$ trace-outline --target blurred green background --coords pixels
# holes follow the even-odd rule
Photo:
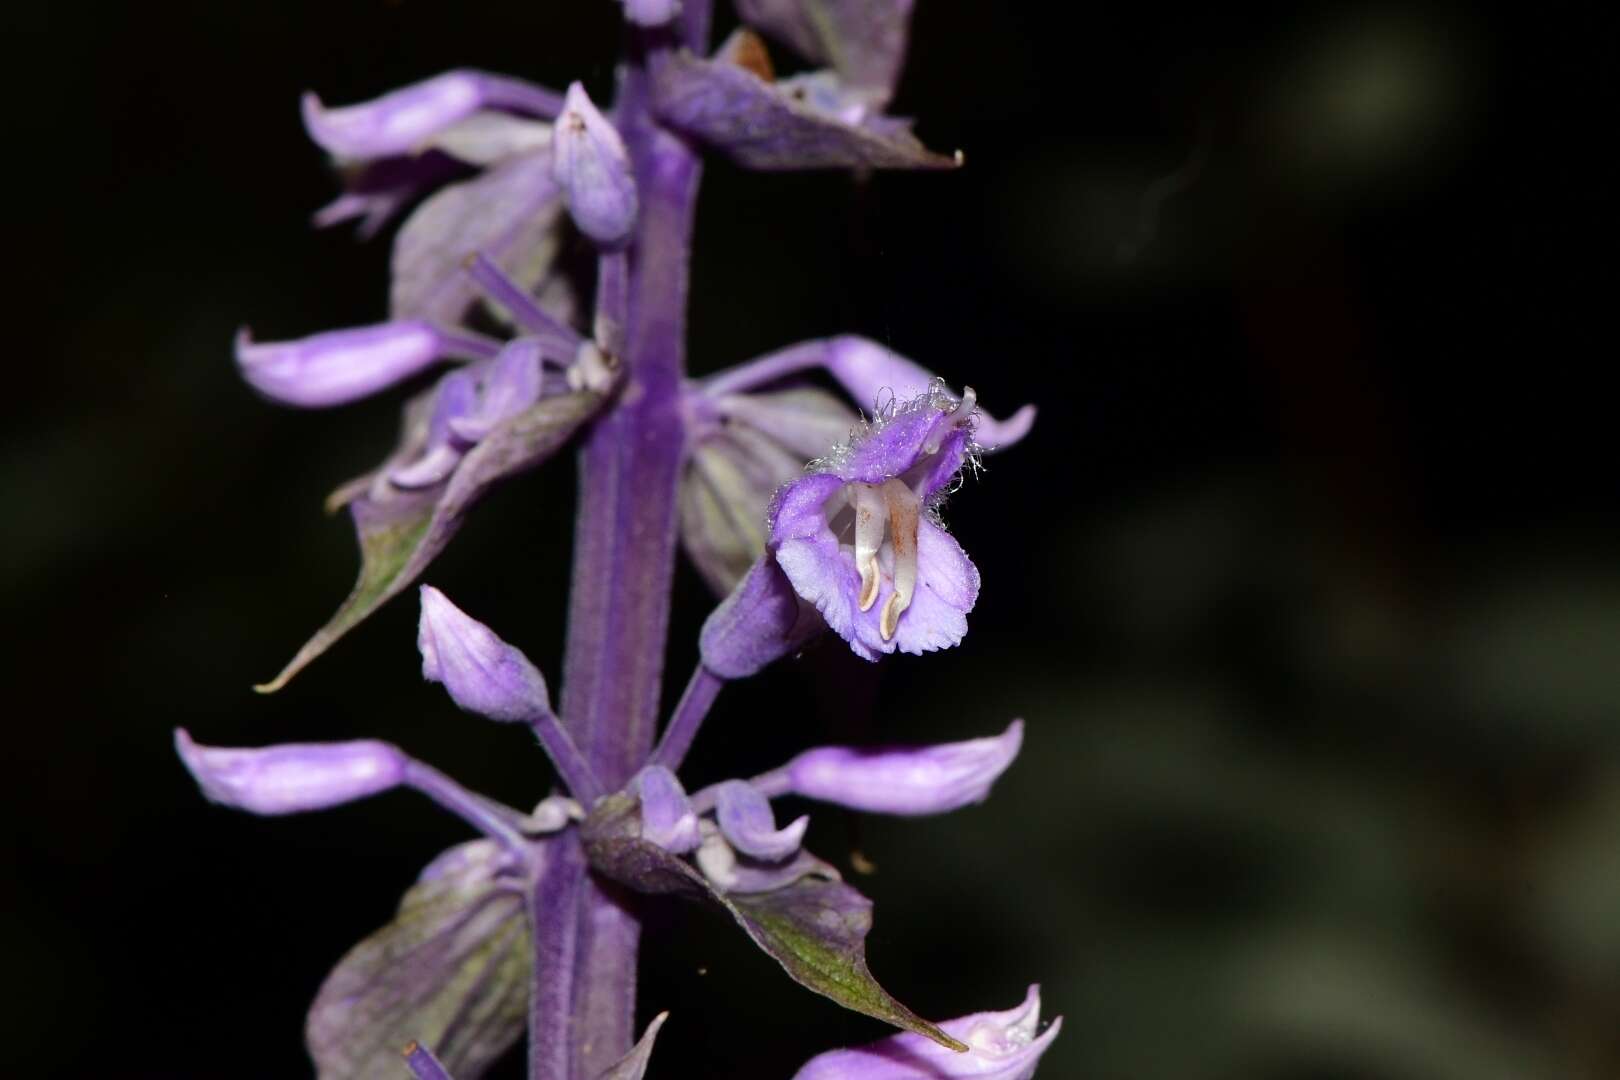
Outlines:
[[[689,785],[768,768],[810,743],[930,741],[989,734],[1024,716],[1026,752],[985,806],[915,823],[816,811],[812,836],[878,902],[871,966],[899,997],[934,1018],[1013,1004],[1032,980],[1065,1026],[1042,1078],[1594,1078],[1620,1075],[1620,607],[1610,398],[1596,387],[1613,345],[1612,17],[1597,8],[1496,16],[1444,6],[1053,8],[923,0],[898,105],[934,147],[967,151],[954,176],[758,176],[715,162],[700,205],[691,328],[694,371],[710,371],[799,338],[855,329],[976,387],[992,412],[1038,402],[1036,433],[955,496],[948,518],[986,581],[968,640],[951,654],[864,667],[833,642],[723,696],[690,764]],[[391,446],[397,398],[311,414],[260,403],[233,375],[229,338],[242,323],[274,339],[381,317],[388,246],[306,229],[333,182],[297,122],[300,90],[340,104],[464,63],[607,93],[617,36],[615,4],[352,2],[19,7],[0,17],[10,52],[10,411],[0,439],[9,837],[0,936],[11,985],[6,1069],[19,1076],[300,1076],[302,1010],[336,957],[387,918],[405,885],[461,828],[405,793],[312,817],[265,821],[205,805],[168,749],[175,724],[216,745],[384,735],[477,788],[527,806],[550,782],[527,734],[467,718],[419,678],[412,602],[397,602],[273,699],[251,694],[344,595],[355,565],[348,524],[321,516],[320,497]],[[785,1077],[809,1054],[883,1031],[793,987],[717,917],[676,907],[650,913],[642,1012],[671,1008],[654,1076]],[[560,461],[491,497],[427,577],[558,676],[570,541],[573,469]],[[683,680],[709,598],[682,567],[670,667]]]

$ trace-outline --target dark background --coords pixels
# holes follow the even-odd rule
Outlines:
[[[961,649],[870,669],[828,646],[723,696],[686,775],[690,785],[770,767],[809,743],[969,738],[1027,718],[1026,752],[985,806],[916,822],[816,812],[812,844],[843,867],[858,848],[878,869],[856,882],[878,902],[871,964],[896,995],[933,1018],[1013,1004],[1032,980],[1066,1026],[1040,1075],[1053,1078],[1592,1077],[1620,1075],[1620,572],[1616,572],[1611,402],[1592,373],[1612,364],[1614,175],[1599,164],[1613,127],[1612,27],[1597,8],[1501,18],[1440,8],[1337,6],[1284,16],[1263,8],[924,3],[897,106],[934,147],[966,149],[968,168],[947,176],[758,175],[714,162],[700,204],[691,323],[693,370],[706,372],[802,337],[856,329],[976,387],[993,412],[1039,402],[1036,433],[954,498],[948,517],[986,582]],[[333,182],[296,117],[302,89],[339,104],[463,63],[607,93],[617,35],[614,4],[356,2],[20,7],[5,14],[9,77],[9,416],[0,439],[9,855],[0,907],[12,1076],[300,1076],[302,1010],[336,957],[385,920],[417,869],[464,830],[407,793],[322,814],[267,821],[206,805],[170,752],[172,726],[219,745],[383,735],[483,791],[529,806],[550,781],[526,734],[465,717],[419,678],[412,602],[398,601],[272,699],[250,693],[337,604],[354,570],[350,528],[319,513],[326,490],[377,461],[392,442],[397,396],[322,414],[275,409],[236,380],[229,339],[243,322],[272,339],[381,317],[388,246],[306,229]],[[717,917],[678,908],[659,918],[644,953],[643,1014],[672,1007],[653,1076],[785,1077],[812,1052],[883,1032],[792,986]],[[491,497],[428,577],[558,676],[571,530],[572,470],[560,461]],[[683,677],[708,598],[682,566],[670,668]]]

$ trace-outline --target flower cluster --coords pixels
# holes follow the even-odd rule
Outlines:
[[[307,1044],[321,1077],[477,1077],[527,1032],[531,1078],[633,1080],[646,1074],[664,1014],[634,1030],[637,914],[610,898],[609,884],[718,906],[797,983],[903,1030],[867,1047],[823,1053],[803,1066],[800,1079],[1029,1078],[1060,1024],[1041,1030],[1036,990],[1017,1008],[931,1023],[891,997],[865,965],[872,904],[804,846],[808,816],[780,825],[773,802],[788,796],[886,815],[942,814],[984,800],[1022,747],[1022,721],[988,737],[927,747],[818,746],[773,769],[686,792],[677,771],[719,692],[830,632],[867,661],[960,644],[980,588],[980,572],[943,524],[943,502],[986,455],[1018,443],[1034,423],[1030,405],[999,421],[926,368],[855,335],[806,341],[700,379],[685,372],[685,279],[703,147],[753,169],[954,168],[961,157],[927,151],[904,120],[886,115],[905,46],[910,0],[737,0],[745,26],[708,54],[709,0],[624,0],[631,38],[611,110],[599,109],[579,82],[563,92],[471,69],[448,72],[360,104],[332,108],[308,94],[304,125],[343,177],[344,193],[315,216],[318,225],[358,219],[365,237],[411,208],[393,241],[388,318],[376,324],[272,342],[240,332],[235,353],[244,380],[268,399],[305,408],[338,406],[436,372],[405,404],[399,442],[374,471],[338,487],[328,504],[350,511],[362,560],[354,591],[263,691],[277,689],[423,574],[485,491],[577,444],[581,496],[560,707],[537,665],[430,585],[419,586],[421,671],[466,712],[531,729],[561,784],[527,812],[475,793],[391,743],[374,740],[218,749],[176,731],[175,750],[210,800],[261,815],[312,811],[406,787],[427,796],[482,834],[431,859],[389,923],[348,953],[326,979],[308,1015]],[[671,716],[658,717],[672,563],[678,542],[720,599],[699,633],[700,660]],[[758,29],[826,68],[778,81]],[[584,245],[596,256],[588,291],[557,254]]]

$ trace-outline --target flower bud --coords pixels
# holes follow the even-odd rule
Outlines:
[[[1014,1010],[974,1014],[941,1023],[939,1028],[969,1045],[967,1053],[955,1052],[917,1034],[903,1033],[857,1048],[837,1050],[816,1056],[798,1071],[792,1080],[968,1080],[1032,1080],[1041,1057],[1061,1030],[1061,1019],[1056,1020],[1037,1038],[1040,1011],[1039,988],[1031,985],[1024,1002]]]
[[[244,379],[260,393],[279,402],[304,407],[322,407],[347,403],[370,395],[412,376],[435,363],[450,358],[480,359],[497,355],[498,344],[475,334],[446,332],[426,322],[411,320],[326,332],[291,341],[254,343],[246,327],[239,331],[235,343],[236,360]]]
[[[569,86],[563,110],[554,128],[553,177],[562,188],[572,218],[581,231],[602,245],[612,245],[624,239],[632,229],[637,211],[637,192],[628,153],[617,129],[596,108],[578,81]]]
[[[424,678],[443,684],[458,707],[498,721],[530,721],[551,712],[548,693],[542,673],[518,650],[501,640],[487,627],[458,610],[438,589],[425,585],[420,588],[421,612],[418,641]]]
[[[289,744],[249,749],[207,747],[195,743],[184,729],[176,729],[174,739],[177,752],[205,795],[218,803],[266,816],[322,809],[360,799],[389,789],[403,782],[407,759],[394,745],[372,740],[331,743]]]
[[[942,813],[985,800],[995,782],[1020,751],[1023,724],[1015,719],[1001,736],[924,747],[869,750],[846,747],[820,747],[802,753],[785,767],[789,783],[788,792],[869,812],[909,815]]]
[[[634,780],[641,804],[641,834],[643,839],[675,854],[684,854],[696,848],[700,842],[699,824],[680,782],[669,769],[656,764],[644,768]]]
[[[722,834],[736,849],[746,855],[769,861],[783,860],[793,855],[798,849],[808,825],[808,816],[802,816],[781,830],[777,830],[768,798],[746,781],[730,780],[716,786],[716,818]]]

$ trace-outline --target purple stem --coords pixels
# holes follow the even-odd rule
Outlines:
[[[533,717],[530,722],[540,743],[570,793],[578,802],[587,807],[606,792],[602,787],[594,771],[568,732],[550,709],[546,709]]]
[[[521,831],[522,815],[510,808],[469,791],[439,771],[421,762],[411,759],[406,762],[404,783],[426,795],[436,803],[464,820],[483,833],[500,842],[519,858],[527,859],[528,852],[527,843]]]
[[[710,397],[748,391],[803,371],[824,367],[828,349],[823,341],[814,341],[794,345],[737,366],[700,382],[701,390]]]
[[[418,1042],[413,1041],[405,1047],[402,1052],[406,1063],[418,1080],[452,1080],[451,1076],[430,1050]]]
[[[506,309],[519,325],[538,338],[542,349],[555,358],[570,364],[583,338],[578,332],[545,312],[523,289],[482,253],[476,253],[463,263],[464,273],[490,298]]]
[[[659,128],[650,111],[647,63],[669,46],[655,34],[640,34],[621,79],[615,117],[630,153],[642,205],[627,251],[602,258],[597,317],[598,337],[625,363],[625,384],[609,412],[594,423],[582,451],[561,720],[608,791],[621,787],[648,758],[656,732],[675,554],[677,484],[684,455],[685,433],[680,412],[691,229],[701,168],[697,155],[681,138]],[[602,885],[586,876],[577,840],[567,847],[578,864],[579,884],[565,894],[535,893],[532,915],[537,951],[530,1027],[532,1080],[595,1077],[628,1053],[633,1043],[639,920]],[[687,0],[682,18],[687,44],[704,51],[711,0]],[[568,984],[556,981],[558,949],[570,957]]]
[[[556,92],[519,79],[476,71],[475,76],[481,84],[484,107],[522,112],[552,120],[563,111],[564,97]]]
[[[528,1034],[530,1080],[569,1080],[574,1048],[582,1033],[574,1018],[574,991],[579,949],[579,912],[588,888],[585,859],[576,830],[570,830],[556,839],[539,875],[528,890],[529,916],[534,933],[535,951]]]
[[[668,768],[673,771],[678,769],[725,681],[699,663],[693,673],[676,707],[672,718],[652,756],[651,762]]]

